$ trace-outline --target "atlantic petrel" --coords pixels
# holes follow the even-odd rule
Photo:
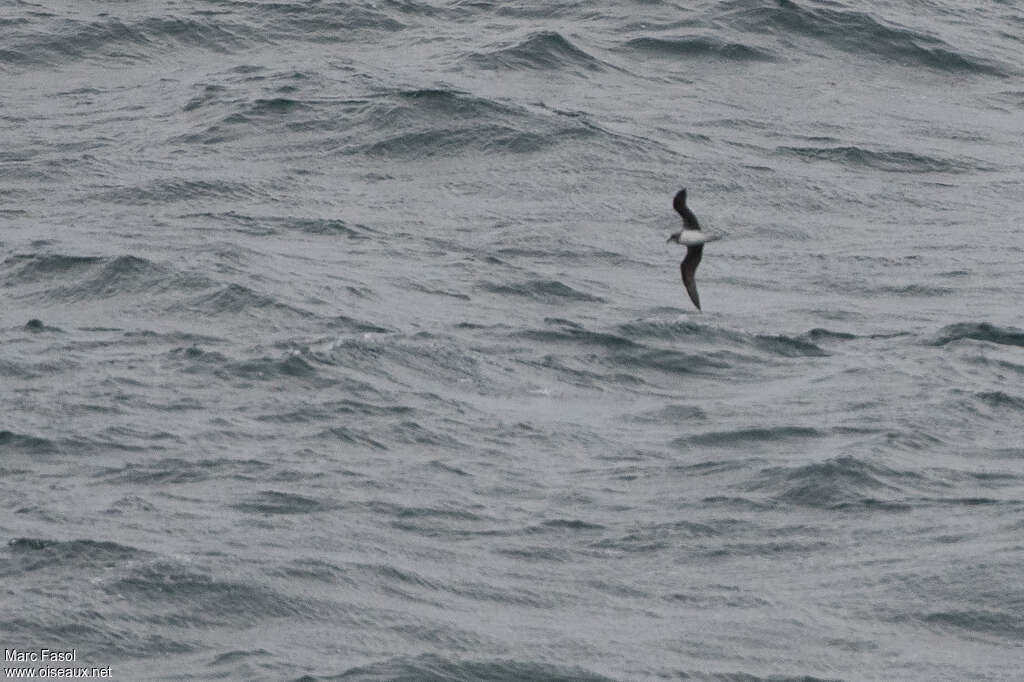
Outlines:
[[[707,235],[703,232],[696,217],[686,204],[686,190],[684,187],[675,196],[673,202],[674,209],[681,215],[684,229],[671,235],[667,241],[687,246],[687,253],[680,266],[683,283],[690,298],[699,311],[701,307],[695,281],[695,274],[702,257],[703,246],[706,242],[716,240],[715,236]]]

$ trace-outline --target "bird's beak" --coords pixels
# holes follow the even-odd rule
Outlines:
[[[680,237],[680,233],[673,233],[667,240],[667,244],[668,242],[672,242],[674,241],[678,243],[679,237]]]

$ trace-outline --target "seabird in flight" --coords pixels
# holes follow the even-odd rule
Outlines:
[[[699,311],[701,307],[695,281],[695,274],[702,257],[703,246],[706,242],[716,240],[717,236],[707,235],[703,232],[696,217],[686,204],[686,191],[684,187],[675,196],[673,202],[674,209],[681,215],[683,223],[683,230],[673,234],[668,238],[668,242],[673,242],[687,246],[687,253],[680,266],[683,283],[690,298]]]

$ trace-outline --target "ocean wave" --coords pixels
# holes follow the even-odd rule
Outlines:
[[[297,557],[275,567],[269,568],[268,572],[270,576],[286,578],[296,578],[300,580],[311,580],[320,583],[335,585],[343,585],[347,587],[358,587],[358,583],[353,579],[347,576],[345,569],[328,561],[309,557]]]
[[[753,345],[758,349],[782,357],[824,357],[830,355],[814,343],[800,338],[783,335],[767,335],[757,334],[752,337]]]
[[[481,69],[498,70],[563,70],[572,68],[593,71],[601,71],[608,67],[603,62],[582,50],[559,33],[552,31],[542,31],[531,35],[513,45],[486,52],[478,52],[466,57],[467,61]]]
[[[219,316],[229,314],[264,314],[269,311],[290,316],[309,318],[313,313],[278,301],[271,296],[259,293],[242,285],[231,283],[183,301],[178,301],[169,306],[170,311],[188,312],[212,316]]]
[[[887,23],[868,12],[819,5],[811,7],[791,0],[778,0],[769,4],[751,0],[733,0],[723,4],[722,21],[737,28],[762,34],[768,33],[784,39],[800,36],[820,41],[836,49],[853,54],[882,59],[904,65],[917,66],[945,72],[982,74],[1004,77],[1009,76],[1003,66],[953,47],[931,34]]]
[[[733,367],[736,361],[742,359],[723,352],[705,353],[690,353],[672,349],[656,348],[645,348],[638,351],[628,350],[616,353],[612,357],[620,366],[631,369],[633,368],[650,369],[673,374],[699,374],[712,373]]]
[[[90,256],[74,256],[55,254],[25,254],[7,257],[0,266],[5,273],[3,281],[8,286],[39,281],[49,281],[56,277],[89,269],[104,260],[100,257]]]
[[[122,514],[130,514],[149,513],[157,511],[157,507],[145,499],[137,495],[128,495],[120,498],[111,503],[104,511],[105,514],[121,515]]]
[[[751,442],[764,443],[769,443],[808,438],[820,438],[825,434],[814,428],[794,426],[778,426],[765,428],[748,428],[724,431],[717,431],[700,434],[679,440],[678,442],[705,446],[728,447],[740,445]]]
[[[217,654],[209,663],[209,667],[219,669],[217,673],[213,673],[212,677],[216,679],[256,679],[269,668],[273,666],[277,656],[266,649],[258,648],[245,650],[236,649]]]
[[[327,323],[328,327],[334,330],[340,330],[348,333],[369,334],[383,334],[394,333],[393,329],[386,328],[365,320],[361,320],[344,315],[337,315],[327,319]]]
[[[40,64],[56,67],[64,65],[70,60],[102,60],[108,62],[131,62],[148,60],[161,54],[186,48],[207,50],[218,53],[229,53],[261,41],[259,33],[243,29],[239,26],[219,23],[208,16],[201,21],[193,19],[167,16],[142,18],[127,22],[111,17],[90,21],[71,19],[52,20],[44,15],[36,15],[31,21],[23,22],[17,34],[19,39],[8,48],[0,52],[0,63],[31,65]]]
[[[685,338],[717,345],[727,344],[768,353],[775,356],[788,357],[824,357],[830,355],[805,335],[798,336],[755,334],[722,328],[689,321],[636,321],[620,325],[618,329],[622,335],[628,338],[655,338],[674,341]]]
[[[370,431],[361,430],[345,426],[337,426],[325,430],[315,434],[316,440],[339,441],[347,445],[352,446],[368,447],[373,450],[389,450],[388,446],[378,438],[377,434]]]
[[[55,570],[68,568],[79,571],[97,568],[113,568],[132,560],[150,556],[148,552],[111,542],[84,539],[67,541],[61,541],[22,537],[10,540],[5,551],[0,552],[0,575],[11,576],[39,570]]]
[[[30,434],[17,433],[9,430],[0,430],[0,451],[17,452],[23,452],[35,454],[48,454],[57,452],[59,449],[54,441]]]
[[[481,124],[462,128],[438,127],[427,130],[394,135],[373,143],[358,147],[355,151],[373,156],[390,156],[428,158],[434,156],[457,156],[469,151],[498,152],[521,154],[536,152],[546,149],[549,145],[549,139],[544,135],[507,125],[491,125]]]
[[[468,444],[456,438],[447,430],[434,429],[427,426],[423,423],[411,420],[405,420],[396,424],[389,425],[387,432],[390,439],[395,442],[422,447],[436,448],[446,452],[465,451],[469,449]]]
[[[191,461],[175,457],[171,457],[138,463],[128,463],[121,467],[106,468],[96,473],[94,477],[113,484],[136,485],[186,484],[215,479],[249,480],[253,478],[262,479],[261,475],[270,469],[270,465],[259,460],[251,459],[244,460],[222,458]]]
[[[643,37],[631,39],[625,43],[625,48],[668,58],[712,58],[730,61],[774,61],[775,57],[768,51],[740,43],[726,42],[716,38],[700,36],[669,38]]]
[[[808,161],[826,161],[847,166],[869,168],[885,172],[902,173],[965,173],[986,170],[978,161],[944,159],[903,151],[876,151],[856,146],[849,146],[821,147],[808,146],[804,147],[790,146],[780,146],[775,149],[779,153],[795,157]]]
[[[325,105],[322,101],[300,99],[283,95],[297,92],[301,88],[289,82],[305,80],[306,76],[300,72],[290,71],[266,76],[287,83],[277,88],[281,96],[239,101],[227,98],[228,88],[218,85],[206,85],[202,94],[191,99],[182,109],[200,127],[192,132],[179,134],[169,139],[171,143],[210,145],[239,141],[251,135],[266,145],[265,135],[268,131],[293,132],[317,132],[325,127],[321,113]],[[295,149],[295,138],[282,138],[282,145]]]
[[[596,302],[604,302],[602,298],[580,291],[557,280],[530,280],[517,285],[509,285],[490,283],[485,283],[478,286],[483,290],[500,295],[522,297],[548,303],[559,304],[569,301]]]
[[[191,374],[208,374],[233,383],[263,381],[277,382],[290,379],[303,381],[320,388],[337,385],[338,380],[330,376],[320,373],[314,365],[318,360],[314,354],[293,349],[278,357],[260,357],[242,360],[232,360],[218,352],[204,350],[196,345],[186,347],[178,347],[169,352],[172,356],[182,361],[182,371]]]
[[[584,386],[602,385],[612,380],[620,387],[633,383],[647,383],[640,370],[651,370],[673,374],[707,374],[741,366],[762,367],[768,358],[784,358],[819,357],[829,355],[818,346],[804,339],[786,336],[748,334],[689,322],[638,322],[622,324],[609,331],[590,330],[569,320],[548,318],[549,328],[514,331],[511,336],[553,346],[568,344],[600,350],[600,354],[576,356],[574,366],[569,366],[556,355],[546,355],[543,362],[526,363],[538,367],[558,370],[569,383]],[[612,368],[613,374],[598,373],[575,366],[581,362]],[[685,349],[678,342],[689,336]]]
[[[445,680],[451,682],[476,682],[482,680],[489,682],[518,682],[522,680],[531,680],[537,682],[612,682],[609,678],[574,667],[514,660],[479,661],[464,661],[431,654],[424,654],[416,657],[393,658],[376,663],[349,668],[341,672],[339,677],[354,682],[408,682],[428,680]]]
[[[355,3],[336,0],[311,4],[299,4],[288,2],[261,2],[255,4],[256,13],[263,23],[267,39],[299,40],[321,43],[345,43],[371,38],[380,33],[392,33],[405,29],[406,25],[389,14],[365,3]]]
[[[841,509],[851,507],[871,507],[898,511],[910,508],[904,498],[903,489],[906,481],[919,482],[919,474],[897,471],[850,456],[843,456],[821,462],[794,467],[775,467],[764,470],[759,479],[747,486],[749,491],[768,493],[773,501],[802,506],[832,509]]]
[[[982,341],[1000,345],[1019,346],[1024,346],[1024,330],[1011,327],[1003,327],[989,323],[978,323],[966,322],[946,326],[941,329],[930,342],[931,345],[942,346],[964,340]]]
[[[952,610],[931,612],[921,616],[924,622],[944,629],[949,628],[965,631],[974,635],[991,635],[1004,637],[1018,643],[1024,636],[1024,624],[1018,612],[982,609],[972,609],[968,610]]]
[[[605,529],[606,527],[600,524],[585,521],[578,519],[551,519],[525,529],[525,532],[530,534],[556,532],[570,531],[575,534],[593,531],[600,531]]]
[[[511,106],[451,89],[400,90],[353,105],[345,128],[336,132],[344,136],[339,146],[341,153],[408,158],[463,155],[476,152],[534,153],[558,143],[597,135],[601,132],[584,120],[543,113],[542,109]]]
[[[40,373],[29,368],[26,363],[4,360],[0,360],[0,376],[10,379],[24,380],[32,379],[42,375]],[[0,439],[0,446],[4,442]],[[8,432],[0,432],[1,433],[10,433]]]
[[[814,328],[805,333],[803,337],[813,342],[824,341],[840,341],[851,340],[858,337],[854,334],[830,330],[825,328]]]
[[[224,373],[228,376],[248,379],[267,380],[284,377],[299,378],[311,378],[317,375],[316,369],[312,366],[308,360],[297,353],[291,353],[282,358],[267,357],[233,363],[224,368]],[[322,379],[318,384],[323,386],[334,382]]]
[[[884,285],[872,289],[872,291],[885,295],[918,297],[923,296],[946,296],[956,291],[950,287],[913,283],[914,284],[892,285]]]
[[[142,184],[119,187],[98,192],[95,199],[118,204],[126,204],[134,206],[140,204],[170,204],[193,201],[200,199],[252,200],[265,195],[262,190],[247,183],[225,180],[201,180],[182,178],[168,178],[149,181]]]
[[[421,506],[408,506],[389,502],[377,501],[372,501],[362,505],[376,514],[399,519],[440,519],[458,521],[481,521],[485,519],[481,516],[455,504],[441,505],[431,507]]]
[[[137,295],[143,292],[158,292],[181,288],[188,280],[176,278],[176,273],[168,266],[156,263],[147,259],[129,255],[125,255],[103,260],[102,264],[92,270],[89,275],[72,284],[58,286],[46,292],[46,298],[67,301],[92,300],[130,294]]]
[[[707,417],[706,412],[696,405],[678,404],[670,404],[661,408],[647,411],[631,416],[632,421],[647,423],[685,423],[693,421],[705,421]]]
[[[705,592],[695,592],[683,593],[675,592],[663,598],[669,601],[682,602],[688,607],[698,609],[726,608],[731,609],[756,609],[770,607],[771,602],[751,594],[740,595],[732,594],[709,594]],[[723,679],[743,680],[741,682],[754,682],[754,678],[731,676]],[[766,550],[774,553],[779,552],[782,548],[776,547],[768,548],[760,547],[759,551],[763,554]],[[812,552],[814,548],[806,547],[790,547],[789,549],[802,549]],[[799,678],[803,682],[807,678]]]
[[[357,416],[361,418],[374,417],[390,420],[396,419],[414,414],[416,410],[410,406],[396,404],[392,405],[370,403],[349,398],[336,401],[330,401],[314,405],[305,405],[301,407],[277,412],[266,413],[255,417],[260,421],[287,423],[296,423],[317,422],[323,420],[336,419],[343,415],[352,416]]]
[[[609,148],[620,154],[634,154],[645,158],[670,156],[676,158],[671,150],[652,140],[611,130],[579,112],[567,112],[538,103],[514,105],[448,88],[391,91],[351,101],[320,106],[304,125],[317,127],[321,134],[317,144],[339,154],[409,159],[489,153],[529,154],[549,151],[563,145],[577,145],[582,141]]]
[[[557,326],[557,329],[529,330],[514,332],[511,336],[547,343],[570,343],[596,346],[610,350],[626,348],[640,348],[639,344],[623,336],[601,332],[592,332],[579,325],[565,321],[553,321],[549,318],[544,322]]]
[[[528,546],[514,547],[507,548],[501,547],[494,550],[497,554],[511,558],[516,561],[547,562],[566,563],[574,560],[574,551],[568,548],[533,545]]]
[[[268,588],[252,583],[219,579],[202,570],[169,561],[154,561],[131,567],[126,575],[103,585],[107,593],[120,599],[131,599],[138,620],[157,624],[172,623],[181,626],[200,628],[223,625],[241,625],[252,622],[253,617],[259,620],[278,617],[299,616],[310,611],[310,604],[301,599],[282,595]]]
[[[7,259],[0,267],[3,283],[21,288],[16,297],[32,300],[78,302],[128,296],[157,295],[169,292],[187,292],[210,285],[205,278],[189,273],[179,272],[169,265],[133,255],[125,255],[106,257],[89,257],[45,254],[37,254]],[[36,331],[53,331],[44,325]]]
[[[205,353],[198,348],[198,344],[204,344],[209,345],[230,343],[227,338],[195,333],[178,331],[157,332],[143,329],[144,330],[124,331],[118,343],[123,343],[137,345],[147,345],[153,343],[164,345],[173,345],[177,346],[171,353],[183,353],[190,356],[199,356]],[[103,329],[98,331],[119,332],[119,329]],[[188,346],[182,346],[178,344],[188,344]]]
[[[242,233],[256,235],[266,235],[292,231],[315,235],[336,236],[352,239],[367,239],[376,231],[364,224],[355,224],[340,218],[313,218],[294,216],[272,216],[268,215],[254,216],[233,210],[218,213],[207,212],[183,214],[179,217],[186,219],[200,219],[214,221],[227,226],[235,226]]]
[[[455,118],[463,120],[475,120],[492,116],[516,116],[525,112],[521,109],[489,99],[472,95],[461,90],[438,88],[398,90],[385,99],[384,122],[393,126],[399,126],[424,119],[434,120],[438,117]]]
[[[1016,397],[1000,391],[993,391],[989,392],[981,392],[976,394],[976,397],[987,405],[994,408],[1008,408],[1020,411],[1024,411],[1024,398]]]
[[[349,370],[361,370],[369,375],[393,381],[398,376],[410,371],[430,381],[452,382],[484,390],[494,390],[493,382],[481,377],[481,362],[474,354],[467,354],[459,342],[449,337],[435,337],[427,335],[376,337],[368,334],[358,337],[346,337],[332,344],[329,348],[314,355],[317,361],[343,367]]]
[[[708,340],[732,340],[737,338],[741,335],[707,325],[687,320],[639,320],[618,325],[618,329],[621,334],[629,338],[639,338],[650,337],[668,340],[689,337],[696,337]]]
[[[621,363],[615,363],[611,371],[592,370],[579,367],[579,362],[571,358],[561,359],[549,353],[540,360],[523,359],[518,361],[521,365],[538,369],[547,374],[553,371],[560,382],[570,385],[589,388],[599,388],[610,384],[622,387],[642,385],[647,383],[643,378]],[[584,362],[592,362],[594,358],[586,358]]]
[[[328,509],[332,506],[315,499],[294,493],[289,493],[271,490],[262,490],[246,501],[234,503],[232,507],[240,511],[259,514],[304,514],[317,513]]]

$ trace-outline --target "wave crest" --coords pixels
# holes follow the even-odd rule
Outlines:
[[[1018,346],[1024,346],[1024,330],[1011,327],[1002,327],[988,323],[979,323],[965,322],[943,327],[931,341],[931,345],[942,346],[955,342],[969,339],[1003,345]]]
[[[559,33],[551,31],[543,31],[531,35],[513,46],[497,49],[489,52],[473,53],[467,60],[481,69],[496,70],[554,70],[574,68],[600,72],[606,68],[603,62],[579,48]]]
[[[768,51],[741,43],[725,42],[715,38],[699,36],[700,37],[668,38],[644,37],[631,39],[625,43],[625,48],[668,58],[714,58],[732,61],[774,61],[775,57]]]

